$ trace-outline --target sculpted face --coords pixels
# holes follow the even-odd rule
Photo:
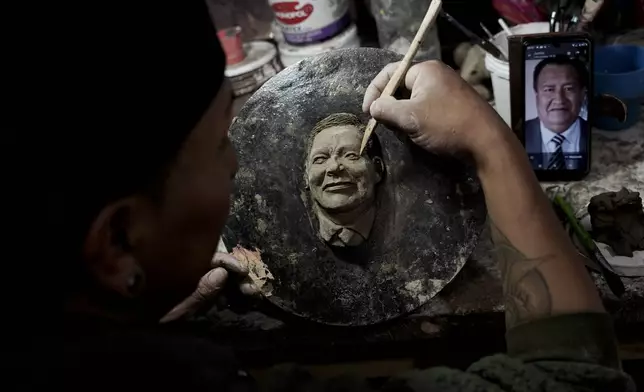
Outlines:
[[[328,213],[343,213],[357,209],[373,202],[375,193],[375,185],[381,180],[381,176],[376,169],[375,164],[369,157],[359,154],[362,134],[356,126],[350,125],[342,125],[328,128],[323,130],[316,135],[313,141],[307,162],[307,172],[308,182],[313,199]]]
[[[572,66],[568,65],[563,65],[549,64],[544,67],[538,77],[536,88],[536,92],[538,115],[540,119],[546,127],[554,132],[560,133],[566,131],[578,118],[584,97],[585,90],[581,85],[577,74]]]

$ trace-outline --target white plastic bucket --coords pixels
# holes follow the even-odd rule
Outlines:
[[[306,1],[288,0],[268,0],[273,10],[276,20],[280,27],[286,41],[292,44],[305,44],[323,41],[335,35],[346,28],[351,22],[349,12],[349,0],[310,0]]]
[[[286,67],[296,63],[303,59],[321,54],[332,50],[346,48],[355,48],[360,46],[359,38],[357,34],[357,30],[356,26],[352,24],[347,30],[335,37],[322,43],[303,46],[295,46],[282,42],[278,43],[279,52],[282,63]]]
[[[240,63],[226,67],[225,75],[231,82],[234,95],[239,96],[253,92],[265,82],[281,70],[277,57],[277,51],[274,45],[268,42],[262,41],[252,41],[244,44],[244,50],[246,54],[246,58]]]
[[[495,109],[507,124],[511,126],[511,115],[509,69],[509,63],[486,53],[485,60],[486,69],[490,72],[495,101]],[[513,35],[527,35],[531,34],[544,33],[549,31],[549,22],[535,22],[533,23],[521,24],[510,28]],[[494,36],[492,42],[501,48],[507,53],[509,53],[507,35],[504,30]]]

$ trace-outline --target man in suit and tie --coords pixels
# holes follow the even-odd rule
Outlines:
[[[587,154],[587,143],[589,135],[589,123],[579,116],[587,90],[588,72],[585,66],[581,61],[563,56],[543,59],[535,68],[533,75],[533,85],[536,96],[536,102],[538,117],[525,122],[525,146],[534,168],[543,170],[578,169],[585,165],[584,160],[578,157]]]

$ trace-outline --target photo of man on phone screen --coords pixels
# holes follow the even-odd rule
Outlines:
[[[536,63],[532,74],[526,73],[526,98],[525,147],[534,168],[542,170],[577,170],[585,164],[582,158],[587,152],[587,139],[590,135],[588,122],[585,118],[587,111],[585,105],[587,92],[588,70],[582,61],[563,55],[558,55],[544,59],[527,61]],[[527,84],[532,84],[532,92],[527,88]],[[536,117],[530,119],[529,114],[534,115],[536,108]],[[528,95],[534,94],[534,99]]]

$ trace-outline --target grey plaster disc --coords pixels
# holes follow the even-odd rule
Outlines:
[[[231,214],[224,237],[229,248],[239,245],[250,250],[259,250],[263,261],[274,277],[271,293],[266,293],[270,301],[288,312],[322,323],[341,325],[364,325],[380,322],[408,313],[426,302],[451,281],[464,264],[474,247],[483,225],[485,212],[482,192],[470,169],[452,158],[432,156],[421,151],[405,138],[382,126],[375,129],[383,150],[387,175],[377,191],[377,211],[374,226],[366,243],[353,248],[331,248],[318,237],[316,216],[312,213],[305,178],[305,161],[308,137],[315,123],[334,112],[352,112],[366,122],[369,118],[361,112],[362,97],[368,84],[386,64],[400,59],[400,55],[380,49],[361,48],[336,51],[297,63],[271,79],[248,100],[231,127],[230,134],[238,155],[240,169],[237,175]]]

